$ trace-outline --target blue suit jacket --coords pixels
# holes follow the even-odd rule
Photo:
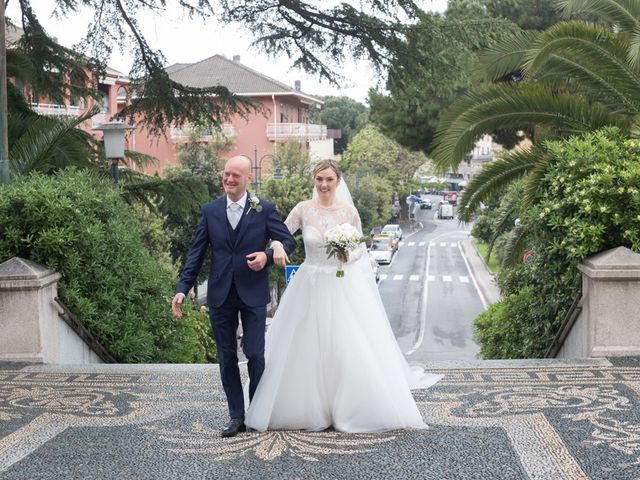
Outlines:
[[[270,239],[281,241],[288,254],[295,250],[295,241],[277,213],[273,204],[261,198],[259,204],[263,209],[259,212],[251,208],[248,195],[243,217],[236,230],[236,242],[232,241],[227,220],[227,210],[226,195],[202,206],[200,220],[176,290],[186,295],[193,286],[207,251],[211,247],[211,266],[208,279],[207,302],[210,307],[218,307],[224,304],[233,281],[240,297],[246,305],[253,307],[269,304],[268,267],[257,272],[250,269],[247,265],[246,255],[259,251],[264,251]],[[269,249],[267,253],[267,267],[273,264],[273,251]]]

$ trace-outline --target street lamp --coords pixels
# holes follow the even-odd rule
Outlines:
[[[118,183],[119,177],[118,165],[120,160],[124,158],[124,143],[126,130],[134,129],[136,127],[120,122],[108,122],[92,129],[94,130],[103,131],[103,135],[105,151],[105,155],[110,161],[110,166],[111,176],[114,183]]]
[[[260,187],[261,183],[261,179],[262,163],[265,158],[271,158],[271,160],[275,162],[275,169],[273,175],[273,179],[283,179],[283,174],[280,165],[280,161],[278,157],[271,153],[267,153],[258,158],[257,146],[254,146],[254,157],[252,162],[253,178],[252,188],[256,191]]]

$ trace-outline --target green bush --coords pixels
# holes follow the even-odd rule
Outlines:
[[[61,273],[62,277],[58,285],[60,297],[119,362],[204,362],[211,353],[204,351],[211,346],[203,339],[202,331],[210,328],[206,316],[192,311],[181,322],[174,319],[169,310],[176,280],[144,246],[138,214],[121,199],[119,191],[108,181],[96,179],[84,171],[66,170],[49,177],[39,174],[14,178],[10,183],[0,187],[0,263],[16,256],[35,261]]]
[[[554,306],[545,300],[534,287],[529,286],[524,288],[517,293],[509,295],[503,300],[492,305],[475,320],[474,328],[476,340],[482,345],[480,353],[483,358],[499,359],[518,358],[533,358],[542,356],[556,333],[548,319],[554,317]]]
[[[523,210],[521,219],[528,231],[527,248],[534,252],[531,262],[501,269],[498,279],[505,300],[492,307],[476,319],[476,333],[481,345],[481,353],[486,358],[517,358],[542,356],[557,331],[571,303],[579,291],[581,277],[577,267],[578,262],[601,251],[623,246],[640,253],[640,142],[626,138],[616,128],[606,128],[599,131],[560,141],[548,142],[547,146],[552,157],[540,185],[540,201]]]
[[[482,214],[478,219],[473,222],[473,226],[471,231],[471,235],[480,240],[485,244],[489,244],[494,234],[495,228],[495,221],[492,215],[486,214]]]

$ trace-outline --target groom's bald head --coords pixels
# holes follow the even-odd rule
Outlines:
[[[251,162],[247,157],[241,156],[235,156],[227,160],[225,164],[223,176],[223,185],[226,195],[233,201],[237,201],[243,196],[246,191],[248,186],[252,179],[251,170]]]
[[[241,155],[240,155],[229,158],[225,164],[225,171],[228,167],[239,168],[243,170],[249,175],[251,171],[251,163],[250,159]]]

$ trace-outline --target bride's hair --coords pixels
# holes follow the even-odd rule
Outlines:
[[[326,160],[321,160],[315,163],[313,170],[314,179],[318,172],[326,169],[330,169],[336,174],[338,179],[340,179],[342,175],[341,169],[339,165],[335,160],[329,159],[324,159]]]

